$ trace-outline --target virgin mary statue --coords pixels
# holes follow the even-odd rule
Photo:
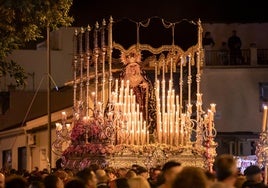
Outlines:
[[[140,112],[142,112],[144,120],[146,120],[149,130],[150,134],[153,134],[156,128],[156,100],[154,90],[154,88],[150,80],[147,76],[146,72],[142,69],[141,64],[141,53],[137,50],[134,47],[133,49],[126,52],[122,52],[121,55],[121,60],[124,65],[122,69],[122,71],[119,76],[119,80],[124,80],[124,84],[128,79],[129,81],[129,85],[133,92],[136,96],[136,103],[138,103],[140,108]]]

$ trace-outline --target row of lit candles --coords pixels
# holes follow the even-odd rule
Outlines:
[[[190,137],[192,126],[191,118],[190,118],[192,111],[192,105],[188,103],[186,113],[180,113],[181,107],[179,103],[179,97],[177,94],[175,98],[175,93],[170,80],[166,97],[164,92],[166,91],[162,90],[162,102],[160,103],[159,81],[157,79],[156,90],[157,112],[157,142],[160,143],[174,145],[176,146],[186,144],[188,139],[190,139]],[[122,80],[119,87],[118,80],[115,80],[115,89],[112,93],[111,100],[114,107],[114,115],[116,126],[120,128],[117,137],[117,143],[142,144],[141,139],[145,133],[146,143],[149,137],[148,132],[146,128],[146,122],[142,119],[143,117],[141,112],[139,112],[139,105],[136,101],[135,96],[129,86],[129,81]],[[211,135],[214,128],[214,124],[215,104],[211,104],[211,109],[209,109],[204,121],[208,133],[206,134]],[[202,94],[198,92],[197,97],[197,104],[196,102],[197,109],[201,109],[202,103]],[[144,129],[139,126],[143,123]],[[163,85],[162,89],[166,87]]]
[[[165,84],[165,80],[162,80],[161,84],[162,94],[161,92],[162,97],[162,101],[160,103],[160,84],[159,80],[156,80],[156,88],[157,114],[157,132],[158,142],[173,145],[185,145],[190,138],[190,135],[192,131],[192,123],[191,119],[192,109],[192,104],[187,104],[187,108],[185,113],[181,113],[181,106],[179,103],[179,97],[177,94],[175,98],[175,92],[172,86],[172,80],[169,80],[168,90],[166,97]],[[216,104],[212,103],[208,112],[204,117],[204,122],[205,130],[207,130],[207,135],[212,137],[214,126],[214,117],[216,110]],[[202,94],[197,92],[197,98],[196,103],[197,111],[201,112],[202,108]]]
[[[112,93],[111,98],[111,102],[113,105],[113,112],[114,124],[117,128],[116,143],[121,144],[127,144],[138,145],[149,144],[149,132],[147,128],[146,121],[144,121],[142,112],[140,112],[140,108],[138,103],[136,103],[136,97],[133,93],[133,89],[130,89],[129,81],[121,80],[120,87],[117,78],[115,81],[115,89]]]

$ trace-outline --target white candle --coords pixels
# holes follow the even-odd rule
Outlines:
[[[213,112],[210,110],[208,110],[208,116],[209,120],[208,125],[209,136],[213,135],[212,134],[212,130],[213,116]]]
[[[127,112],[130,113],[131,111],[131,97],[129,94],[127,97]]]
[[[56,129],[57,131],[61,131],[62,129],[62,125],[60,123],[56,123]]]
[[[179,128],[178,122],[175,122],[175,146],[178,146],[178,135],[179,137],[178,133],[179,135],[178,126]]]
[[[169,80],[169,91],[173,90],[172,89],[172,80]]]
[[[162,143],[162,127],[159,127],[158,141],[161,145]],[[159,121],[159,124],[162,125],[162,121]]]
[[[118,90],[118,79],[116,79],[115,82],[115,91],[117,94]]]
[[[137,131],[136,144],[136,145],[140,145],[140,131],[138,129]]]
[[[71,129],[71,124],[69,123],[66,124],[67,131],[70,131]]]
[[[173,130],[174,129],[170,128],[169,137],[169,144],[172,145],[173,145]],[[172,121],[172,123],[173,123],[173,122]],[[170,125],[170,127],[171,127],[171,126]]]
[[[127,106],[126,108],[127,103],[126,102],[127,98],[128,97],[124,96],[123,109],[123,113],[124,113],[128,112],[126,110]]]
[[[98,102],[98,107],[99,111],[102,111],[102,103],[100,102]]]
[[[131,145],[134,145],[134,131],[132,130],[130,131],[131,135]]]
[[[146,132],[147,132],[146,136],[147,140],[147,144],[149,144],[149,130],[147,128]]]
[[[164,144],[167,144],[167,124],[165,120],[164,122],[164,129],[163,127],[164,131]],[[165,115],[165,117],[166,117],[166,116]]]
[[[146,130],[142,129],[141,136],[141,145],[144,145],[145,139],[145,131]]]
[[[123,103],[123,88],[120,88],[119,101],[119,103]]]
[[[121,89],[124,88],[124,80],[121,80],[121,84],[120,87]]]
[[[184,130],[185,122],[186,114],[181,114],[181,125],[180,129],[181,127],[180,134],[180,140],[181,138],[180,142],[183,146],[184,134],[185,134]]]
[[[64,112],[63,110],[62,115],[62,121],[66,121],[67,117],[65,110]]]
[[[214,103],[210,104],[211,108],[211,110],[214,114],[216,111],[216,105],[217,104]]]
[[[143,122],[143,115],[141,111],[140,114],[140,121]]]
[[[267,129],[267,107],[266,104],[263,108],[263,119],[262,132],[265,132]]]
[[[160,130],[160,124],[161,126],[160,122],[161,112],[158,112],[157,115],[157,123],[156,121],[157,126],[157,130],[158,142],[161,143],[160,140],[161,135]]]

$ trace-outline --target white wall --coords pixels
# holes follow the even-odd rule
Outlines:
[[[47,158],[48,134],[47,130],[39,130],[38,132],[32,133],[31,134],[35,136],[37,142],[33,145],[28,145],[27,140],[27,134],[21,134],[8,136],[1,136],[0,139],[0,151],[2,154],[4,150],[12,150],[12,168],[17,169],[18,169],[18,148],[21,147],[27,147],[27,170],[31,171],[36,165],[41,171],[45,168],[49,169]],[[52,160],[51,162],[52,168],[55,168],[55,163],[58,158],[59,157],[52,153]],[[55,134],[55,129],[52,129],[52,140],[51,142],[53,143],[56,137]],[[2,168],[3,162],[3,155],[0,155],[0,168]],[[0,134],[4,135],[4,133]]]
[[[262,112],[260,112],[259,89],[259,82],[268,82],[268,68],[262,68],[225,68],[204,68],[201,80],[201,89],[203,93],[204,103],[204,108],[205,110],[209,107],[209,103],[216,103],[216,107],[217,111],[215,119],[216,127],[217,131],[224,132],[241,131],[260,132],[262,125]]]
[[[51,76],[54,81],[58,87],[62,86],[73,78],[72,62],[73,56],[73,37],[75,28],[61,28],[60,30],[52,32],[51,37],[52,43],[52,48],[56,49],[58,50],[51,50]],[[20,64],[24,68],[27,73],[35,73],[34,79],[30,76],[28,76],[27,85],[25,90],[30,90],[37,89],[40,84],[40,90],[45,90],[47,86],[46,87],[47,79],[47,54],[45,48],[41,48],[36,50],[14,50],[9,58]],[[3,80],[0,84],[0,91],[5,89]],[[56,87],[55,86],[52,82],[52,87]],[[9,81],[6,82],[9,84]]]
[[[24,134],[20,134],[18,135],[9,137],[5,137],[0,139],[0,151],[3,153],[4,150],[11,150],[12,152],[12,168],[18,169],[18,148],[21,147],[26,146],[26,138]],[[3,155],[0,155],[1,166],[2,168],[3,162]]]

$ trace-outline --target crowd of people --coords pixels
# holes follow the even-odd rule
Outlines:
[[[51,172],[45,169],[41,171],[36,168],[30,173],[25,171],[19,172],[15,170],[5,171],[0,172],[0,188],[267,188],[264,182],[264,174],[260,167],[256,165],[249,165],[242,174],[237,167],[236,159],[231,154],[223,154],[216,157],[214,164],[213,173],[200,167],[192,166],[185,166],[177,161],[168,161],[163,165],[148,169],[142,166],[134,164],[129,168],[121,168],[117,169],[110,167],[101,168],[98,164],[93,164],[77,172],[74,172],[70,169],[55,169]]]

